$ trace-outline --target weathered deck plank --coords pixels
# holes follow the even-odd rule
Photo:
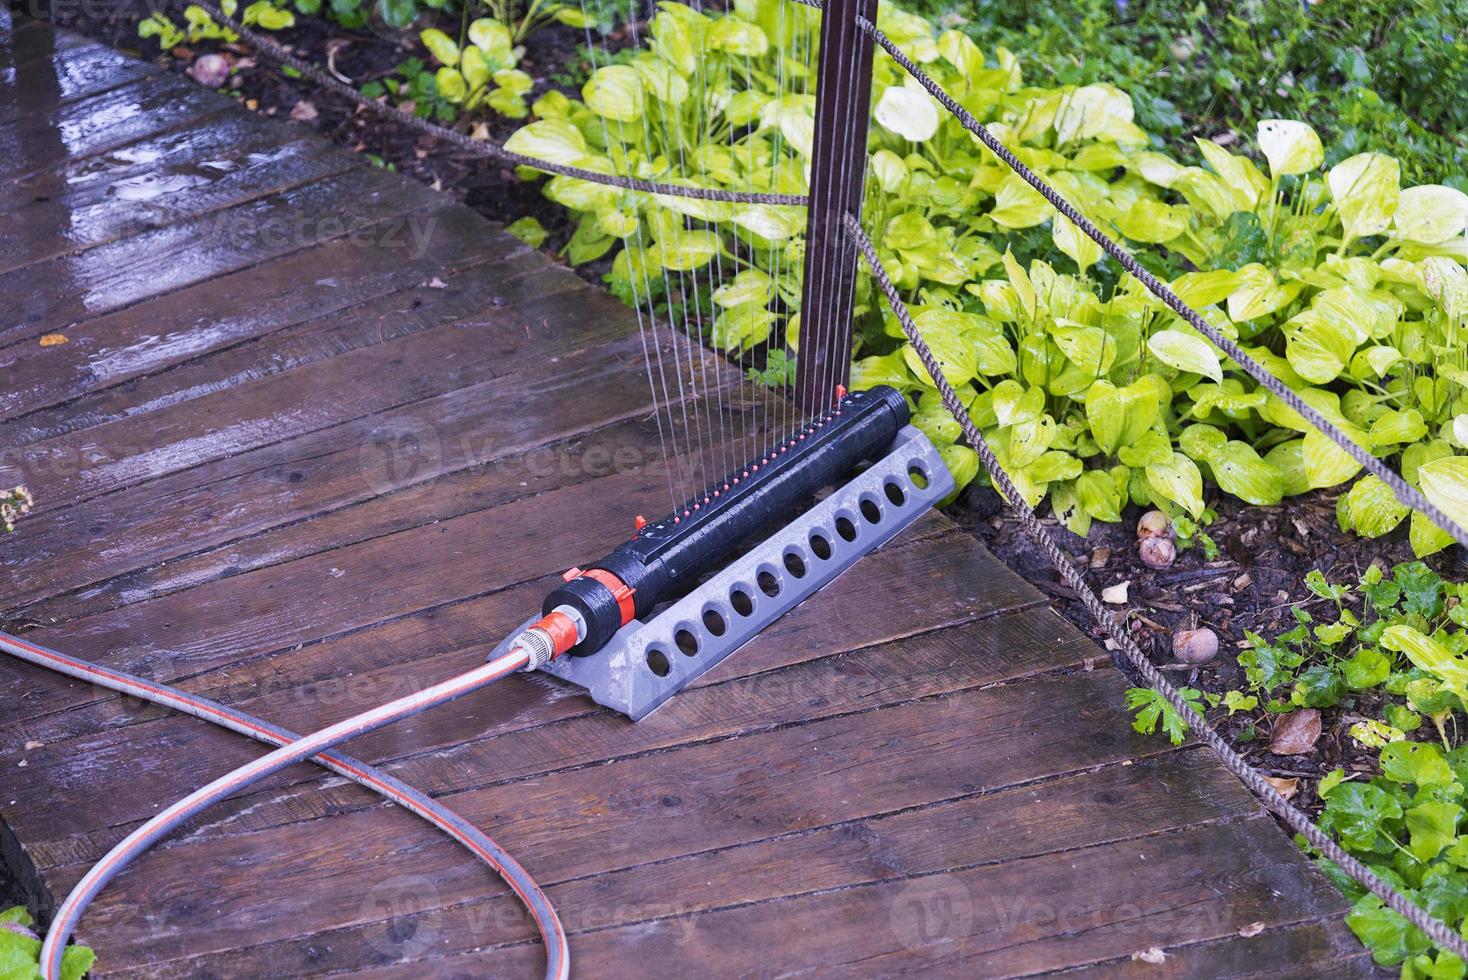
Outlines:
[[[657,513],[668,501],[634,315],[460,206],[182,81],[31,22],[11,32],[0,17],[0,206],[0,368],[0,484],[24,478],[41,499],[3,551],[4,622],[56,647],[203,692],[299,730],[319,726],[460,670],[536,606],[555,573],[621,541],[633,513]],[[1155,945],[1172,951],[1158,975],[1370,968],[1338,918],[1342,902],[1234,780],[1201,751],[1135,735],[1120,708],[1124,683],[1094,644],[1045,607],[1042,596],[939,515],[931,515],[635,727],[545,677],[520,677],[357,742],[350,749],[442,797],[513,850],[559,902],[582,972],[1018,975],[1065,968],[1132,975],[1131,952]],[[406,977],[534,974],[541,954],[528,922],[503,885],[413,820],[351,785],[300,765],[205,814],[107,890],[83,926],[107,976],[256,976],[347,972]],[[3,815],[37,882],[55,896],[161,803],[259,752],[234,736],[8,662],[0,694]],[[118,191],[200,168],[229,147],[248,163],[159,204]],[[386,230],[433,218],[415,255],[393,249]],[[741,422],[750,397],[729,370],[715,402]],[[42,349],[35,338],[60,329],[71,342]]]

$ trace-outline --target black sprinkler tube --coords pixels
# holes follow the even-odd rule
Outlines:
[[[546,598],[542,611],[547,614],[564,606],[575,610],[584,622],[584,638],[568,651],[582,656],[600,649],[631,616],[645,617],[658,605],[687,593],[702,579],[739,556],[760,537],[785,524],[820,491],[886,451],[909,420],[909,408],[903,396],[891,386],[878,387],[842,395],[829,413],[816,419],[771,450],[733,472],[663,519],[642,526],[634,537],[597,562],[568,573],[569,579]]]

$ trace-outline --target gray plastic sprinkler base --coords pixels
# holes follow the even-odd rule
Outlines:
[[[890,453],[689,594],[645,622],[633,621],[622,628],[601,651],[586,657],[562,657],[540,669],[583,688],[598,702],[638,721],[760,633],[767,626],[853,565],[858,559],[895,537],[953,490],[953,480],[935,448],[921,432],[909,425],[898,434]]]

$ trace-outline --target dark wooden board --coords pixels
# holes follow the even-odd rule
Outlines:
[[[17,182],[76,160],[98,156],[146,137],[200,123],[233,105],[224,97],[170,73],[155,74],[77,101],[67,101],[56,85],[54,72],[22,73],[19,68],[14,97],[25,102],[28,111],[14,119],[0,123],[0,145],[7,162],[5,182]]]
[[[236,380],[236,376],[199,363],[212,353],[257,344],[256,372],[278,371],[270,343],[259,343],[274,332],[292,327],[305,336],[316,332],[321,320],[350,307],[379,303],[407,289],[427,289],[436,277],[447,281],[455,271],[477,268],[485,275],[484,263],[504,263],[511,272],[527,261],[546,266],[545,258],[500,236],[485,236],[483,222],[465,207],[446,205],[427,212],[437,230],[422,256],[407,260],[389,250],[365,247],[349,236],[154,297],[129,308],[67,327],[68,343],[38,356],[22,343],[0,351],[0,364],[15,384],[0,395],[0,444],[19,446],[214,391]],[[135,393],[148,379],[158,389],[153,398]],[[187,364],[194,377],[167,374]]]
[[[407,258],[415,247],[415,235],[432,234],[424,216],[435,201],[430,191],[417,185],[404,186],[392,175],[376,170],[356,170],[215,213],[198,217],[0,275],[0,309],[11,314],[0,328],[0,345],[24,342],[87,318],[130,306],[150,297],[324,242],[360,234]]]
[[[0,90],[6,91],[10,97],[0,101],[0,122],[8,122],[43,110],[103,93],[157,73],[158,69],[148,63],[125,57],[99,44],[88,42],[77,43],[57,50],[45,31],[25,31],[21,40],[36,39],[29,46],[0,69]]]
[[[223,117],[257,122],[250,126],[220,126],[221,134],[187,142],[166,160],[148,160],[146,172],[130,177],[115,177],[106,166],[93,166],[82,180],[74,179],[51,193],[37,193],[37,179],[11,188],[13,196],[29,195],[29,204],[10,210],[0,234],[0,274],[61,255],[74,257],[89,248],[191,217],[203,216],[290,189],[362,165],[360,160],[311,136],[306,130],[246,117]],[[178,134],[169,134],[176,139],[163,138],[129,146],[121,170],[136,170],[135,161],[161,152],[157,144],[177,142]]]
[[[0,486],[24,478],[40,499],[0,553],[5,624],[72,653],[172,682],[302,730],[328,723],[463,670],[537,605],[558,574],[624,540],[633,514],[663,512],[671,499],[643,361],[644,339],[663,350],[672,335],[642,336],[635,314],[456,203],[170,75],[25,20],[0,39],[0,178]],[[636,726],[549,677],[524,675],[349,745],[489,830],[540,878],[566,918],[578,974],[1012,975],[1066,969],[1141,976],[1364,974],[1372,967],[1339,919],[1343,901],[1205,751],[1135,734],[1121,705],[1126,684],[1098,647],[1047,607],[1042,596],[939,514],[929,514]],[[82,926],[107,976],[521,976],[539,972],[541,951],[526,916],[502,883],[415,819],[310,766],[296,766],[201,816],[107,889]],[[261,751],[230,734],[26,666],[4,663],[0,693],[3,838],[29,884],[56,897],[157,807]],[[689,409],[721,431],[745,431],[770,417],[736,370],[701,352]],[[155,200],[148,184],[229,158],[241,165]],[[413,255],[392,246],[413,219],[432,226]],[[1131,959],[1153,945],[1169,953],[1161,967]]]

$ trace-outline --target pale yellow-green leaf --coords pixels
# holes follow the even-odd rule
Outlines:
[[[1010,283],[1019,299],[1020,305],[1028,318],[1035,317],[1037,306],[1037,296],[1031,280],[1027,273],[1007,248],[1002,258]]]
[[[1130,445],[1152,426],[1158,418],[1159,407],[1154,387],[1150,383],[1138,382],[1120,388],[1105,380],[1097,380],[1086,393],[1085,405],[1088,424],[1098,445],[1104,453],[1114,454],[1119,447]]]
[[[1395,237],[1424,244],[1435,245],[1463,235],[1468,226],[1468,195],[1458,189],[1442,185],[1420,185],[1401,190],[1398,206],[1394,215]]]
[[[1418,482],[1422,493],[1450,519],[1461,527],[1468,526],[1468,456],[1446,456],[1423,463],[1418,469]]]
[[[1067,360],[1084,374],[1094,378],[1105,374],[1115,361],[1117,351],[1116,342],[1100,327],[1088,326],[1061,319],[1050,330],[1050,335]]]
[[[1047,414],[1035,419],[1019,422],[1010,427],[1009,457],[1013,467],[1024,468],[1041,456],[1054,443],[1057,432],[1057,427],[1053,418]]]
[[[1434,639],[1407,625],[1397,624],[1386,627],[1381,634],[1380,644],[1386,649],[1405,654],[1412,664],[1442,682],[1445,687],[1461,699],[1468,701],[1468,664]]]
[[[488,58],[492,69],[511,67],[515,61],[513,38],[510,29],[499,21],[492,18],[480,18],[471,22],[468,31],[468,38],[471,44],[483,52]]]
[[[1303,457],[1304,439],[1293,439],[1273,447],[1265,454],[1264,459],[1280,475],[1282,492],[1285,497],[1295,496],[1305,493],[1311,488]]]
[[[596,26],[597,22],[595,17],[579,8],[564,5],[553,8],[553,15],[556,21],[569,27],[583,29]]]
[[[1268,189],[1268,182],[1247,157],[1232,155],[1220,145],[1210,140],[1195,138],[1195,142],[1204,157],[1233,195],[1236,210],[1251,211],[1256,207],[1262,194]]]
[[[689,271],[704,266],[720,252],[720,239],[714,232],[685,230],[679,234],[657,242],[649,251],[649,260],[671,271]]]
[[[908,169],[901,157],[887,149],[880,149],[872,157],[870,163],[872,173],[876,176],[879,187],[890,193],[895,193],[904,186],[908,178]]]
[[[1196,308],[1210,306],[1226,299],[1242,285],[1240,274],[1229,270],[1219,269],[1187,273],[1172,282],[1171,288],[1185,303]]]
[[[1222,373],[1218,356],[1203,338],[1175,330],[1164,330],[1153,334],[1148,340],[1147,345],[1152,354],[1163,362],[1179,370],[1207,376],[1218,382],[1222,382]]]
[[[1419,511],[1412,511],[1409,535],[1409,542],[1415,556],[1421,558],[1439,552],[1455,542],[1452,535],[1440,528]]]
[[[458,44],[444,32],[435,28],[430,28],[420,33],[420,39],[434,57],[443,65],[451,67],[458,64],[460,57],[460,50]]]
[[[1198,210],[1207,212],[1220,221],[1240,209],[1239,197],[1221,177],[1196,166],[1185,167],[1174,183],[1174,189],[1183,195],[1189,204]]]
[[[1372,346],[1359,351],[1353,356],[1350,367],[1350,372],[1354,378],[1363,380],[1373,377],[1378,378],[1382,377],[1395,365],[1402,360],[1404,355],[1397,348],[1390,346]]]
[[[733,17],[726,17],[714,21],[707,31],[706,40],[708,47],[741,57],[758,58],[763,56],[769,48],[769,40],[759,26]]]
[[[1182,507],[1195,518],[1201,517],[1205,506],[1202,494],[1202,477],[1197,465],[1183,453],[1173,452],[1169,460],[1146,466],[1145,473],[1147,481],[1158,495]]]
[[[1030,227],[1041,224],[1053,213],[1053,208],[1037,191],[1016,174],[1011,174],[1005,178],[996,192],[994,208],[989,215],[994,222],[1006,228],[1017,229]]]
[[[1368,748],[1381,748],[1390,743],[1404,740],[1406,736],[1401,730],[1376,719],[1369,719],[1353,724],[1348,730],[1348,735],[1361,746]]]
[[[438,69],[434,77],[434,83],[440,97],[452,104],[461,104],[469,94],[469,88],[463,75],[455,68],[445,66]]]
[[[1113,219],[1118,229],[1128,238],[1134,241],[1153,244],[1171,241],[1187,229],[1188,215],[1186,208],[1176,207],[1144,196],[1116,215]]]
[[[850,388],[855,391],[865,390],[880,385],[888,385],[901,389],[911,388],[915,384],[914,376],[907,368],[905,359],[901,351],[894,351],[886,355],[868,357],[860,359],[853,363],[851,370]],[[927,374],[924,370],[918,376],[927,382]]]
[[[1134,160],[1137,171],[1145,180],[1160,186],[1170,188],[1184,176],[1185,167],[1163,154],[1151,150],[1136,154]]]
[[[986,68],[984,54],[969,36],[957,30],[946,30],[937,38],[937,49],[943,60],[956,69],[960,78],[971,79]]]
[[[1057,248],[1076,263],[1079,271],[1082,275],[1101,258],[1103,253],[1100,245],[1082,232],[1068,219],[1057,213],[1052,223],[1052,239]]]
[[[957,496],[957,493],[978,475],[980,463],[977,453],[967,446],[951,445],[939,448],[939,455],[953,478],[956,490],[946,499],[950,501]]]
[[[938,106],[921,86],[911,79],[905,79],[903,84],[887,86],[875,106],[874,117],[879,124],[891,132],[905,139],[920,143],[931,139],[937,131],[940,120]]]
[[[660,59],[646,58],[637,60],[633,65],[643,83],[645,90],[657,100],[672,106],[681,106],[693,93],[688,81],[669,63]]]
[[[724,309],[715,319],[712,329],[712,340],[719,349],[732,351],[745,351],[767,340],[777,315],[757,303],[748,303]]]
[[[804,229],[804,217],[791,208],[764,204],[741,205],[733,214],[732,222],[770,242],[783,242]]]
[[[1327,182],[1343,226],[1350,237],[1359,238],[1383,233],[1390,227],[1399,197],[1400,169],[1396,159],[1382,154],[1369,152],[1350,157],[1333,167],[1327,174]]]
[[[973,316],[946,309],[928,309],[914,315],[913,320],[921,336],[937,360],[944,376],[951,384],[960,385],[973,379],[977,373],[976,351],[963,335],[964,316]],[[911,371],[918,377],[927,377],[927,371],[916,351],[909,345],[904,345],[903,354]]]
[[[1336,486],[1355,476],[1363,468],[1349,453],[1323,433],[1313,429],[1305,433],[1302,451],[1306,472],[1311,488],[1323,488]],[[1365,443],[1370,440],[1365,432],[1343,420],[1333,420],[1343,433],[1357,443]]]
[[[1268,162],[1271,175],[1276,179],[1282,176],[1306,173],[1317,169],[1324,163],[1324,150],[1318,135],[1308,124],[1294,120],[1278,119],[1265,119],[1258,122],[1257,137],[1260,150]]]
[[[635,214],[630,214],[615,207],[607,207],[597,211],[597,225],[605,234],[618,238],[626,238],[634,234],[639,229],[639,223]]]
[[[1369,438],[1373,448],[1386,447],[1404,443],[1413,443],[1427,435],[1428,429],[1420,411],[1414,408],[1402,410],[1388,410],[1372,422],[1369,431]]]
[[[477,90],[483,87],[490,79],[493,73],[485,54],[479,48],[470,46],[461,53],[459,70],[470,90]]]
[[[768,274],[756,268],[741,270],[733,279],[716,288],[712,296],[713,302],[722,307],[731,307],[749,304],[765,305],[772,299],[775,293],[774,282]]]
[[[1345,370],[1356,350],[1356,342],[1341,329],[1333,325],[1314,310],[1305,310],[1290,320],[1284,327],[1286,342],[1286,358],[1301,378],[1313,384],[1325,384],[1335,379]]]
[[[1062,95],[1053,123],[1058,147],[1080,139],[1105,139],[1115,143],[1131,144],[1144,143],[1146,138],[1137,139],[1139,131],[1133,123],[1134,110],[1130,96],[1114,86],[1103,84],[1083,86]]]
[[[1397,527],[1409,515],[1409,509],[1398,501],[1389,487],[1376,477],[1368,474],[1354,484],[1346,497],[1346,507],[1353,528],[1361,535],[1369,538],[1380,537]]]
[[[1029,477],[1037,483],[1052,483],[1057,481],[1074,479],[1081,474],[1083,467],[1081,461],[1069,453],[1051,448],[1028,465]]]
[[[1038,387],[1026,388],[1014,379],[1007,379],[997,384],[992,390],[991,401],[997,424],[1005,426],[1038,419],[1043,412],[1045,401],[1045,390]]]
[[[1282,498],[1283,489],[1281,476],[1247,444],[1237,440],[1231,440],[1208,461],[1215,479],[1221,489],[1249,503],[1266,506],[1278,503]]]
[[[558,164],[576,165],[587,156],[587,147],[585,138],[579,129],[567,119],[541,119],[522,127],[514,132],[505,143],[505,147],[513,152]]]
[[[959,439],[963,429],[939,399],[925,395],[920,404],[919,410],[911,416],[912,424],[926,435],[937,446],[953,445]]]
[[[1297,285],[1291,284],[1281,285],[1270,270],[1262,264],[1252,263],[1240,268],[1235,275],[1234,288],[1228,297],[1228,313],[1231,319],[1238,322],[1250,321],[1273,312],[1288,304],[1299,290]]]
[[[635,69],[627,65],[608,65],[597,69],[582,88],[583,99],[588,108],[605,118],[620,122],[634,122],[641,118],[644,110],[644,93],[641,79]]]
[[[1443,256],[1431,256],[1421,263],[1424,286],[1428,295],[1434,299],[1452,321],[1468,316],[1468,272],[1458,262]]]

